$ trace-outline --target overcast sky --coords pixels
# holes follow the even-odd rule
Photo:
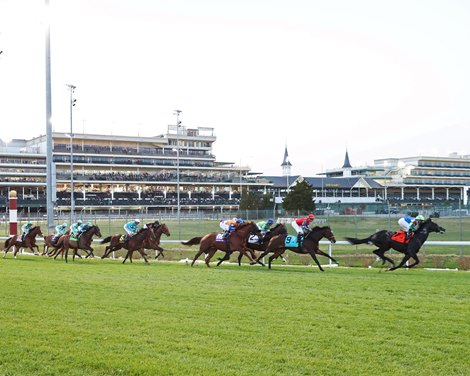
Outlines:
[[[50,19],[51,26],[52,111],[54,131],[70,130],[67,83],[75,85],[77,102],[73,115],[75,132],[151,136],[166,133],[167,125],[175,123],[174,109],[182,110],[181,121],[187,127],[214,127],[217,138],[213,148],[218,160],[241,163],[268,175],[280,175],[284,149],[287,144],[294,175],[312,176],[327,169],[341,167],[347,148],[352,166],[373,164],[374,159],[426,155],[470,154],[470,0],[231,0],[50,0],[50,17],[45,10],[44,0],[0,0],[0,109],[0,139],[29,138],[46,133],[45,106],[45,26]]]

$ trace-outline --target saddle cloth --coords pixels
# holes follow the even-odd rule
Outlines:
[[[258,236],[253,234],[249,236],[248,243],[255,244],[259,244],[259,238]]]
[[[400,230],[396,232],[391,236],[391,240],[401,243],[405,243],[406,235],[406,234],[404,231]],[[410,238],[406,240],[406,244],[408,244],[411,238],[410,236]]]
[[[216,241],[225,241],[224,238],[224,233],[218,233],[216,237]]]
[[[290,235],[285,238],[285,247],[298,247],[298,245],[297,236],[294,236]],[[303,240],[303,237],[302,238]]]

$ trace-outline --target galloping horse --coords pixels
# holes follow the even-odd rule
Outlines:
[[[150,249],[154,250],[158,252],[155,258],[161,255],[164,258],[163,251],[164,249],[160,247],[160,239],[163,233],[167,236],[171,235],[167,225],[165,224],[160,224],[158,221],[144,225],[147,227],[152,228],[154,233],[154,237],[149,238],[149,240],[144,243],[144,249]],[[101,241],[102,245],[104,243],[110,242],[109,246],[106,245],[105,252],[101,258],[103,259],[109,257],[110,253],[118,250],[124,247],[124,243],[120,241],[122,235],[114,235],[105,238]]]
[[[389,270],[392,271],[404,266],[409,259],[413,258],[415,262],[405,267],[410,268],[416,266],[420,262],[417,254],[431,232],[443,233],[446,230],[440,226],[429,218],[421,224],[407,244],[393,240],[391,236],[395,233],[385,230],[381,230],[366,238],[361,239],[346,237],[346,240],[352,244],[359,244],[372,243],[378,248],[372,252],[382,259],[382,266],[387,261],[393,265]],[[396,266],[393,260],[385,255],[385,252],[391,249],[393,249],[404,254],[404,257],[398,266]]]
[[[18,235],[14,235],[5,241],[4,248],[4,258],[12,246],[15,249],[13,254],[16,259],[17,252],[22,248],[30,248],[33,253],[35,253],[34,249],[37,249],[37,254],[39,254],[39,248],[36,244],[36,236],[43,236],[41,231],[40,226],[34,226],[25,236],[23,241],[18,240]]]
[[[102,237],[99,227],[95,225],[92,225],[79,236],[78,240],[74,240],[71,235],[64,235],[60,238],[58,242],[62,242],[61,251],[65,252],[65,261],[68,262],[68,252],[69,248],[73,248],[73,261],[78,253],[78,249],[84,250],[89,252],[87,256],[94,256],[93,253],[94,249],[91,247],[92,237],[95,235],[99,237]],[[57,257],[58,253],[54,256]]]
[[[180,244],[191,246],[196,244],[200,245],[199,250],[194,257],[191,266],[192,266],[202,253],[206,253],[205,262],[208,267],[210,267],[210,261],[218,249],[227,253],[228,251],[226,241],[217,232],[213,232],[201,237],[196,237]],[[239,225],[238,227],[228,238],[230,253],[234,251],[239,251],[250,259],[250,261],[254,261],[250,254],[252,252],[246,245],[247,240],[251,233],[260,233],[260,231],[254,222],[246,222]]]
[[[53,239],[54,239],[56,235],[55,234],[51,234],[44,237],[44,249],[42,254],[40,255],[47,255],[51,256],[55,254],[60,246],[58,248],[60,238],[65,235],[69,235],[71,230],[67,230],[65,234],[59,236],[53,243]],[[49,248],[53,248],[54,250],[49,255]]]
[[[266,250],[270,240],[275,236],[282,234],[287,234],[287,230],[284,224],[279,223],[274,227],[267,232],[262,239],[261,244],[258,240],[258,236],[252,237],[250,235],[247,244],[247,248],[252,251],[258,251],[263,252]],[[217,267],[224,261],[229,259],[230,255],[229,253],[225,253],[227,254],[217,263]],[[240,253],[238,257],[238,265],[241,266],[241,260],[243,257],[243,253]],[[253,252],[249,252],[254,260],[257,257]]]
[[[144,251],[144,247],[145,243],[152,242],[155,240],[154,229],[152,226],[148,226],[140,229],[136,234],[126,241],[120,245],[118,249],[124,248],[128,251],[123,261],[124,264],[128,257],[132,264],[132,258],[133,252],[137,250],[148,265],[147,256]],[[105,238],[101,243],[106,243],[108,242],[117,236],[121,235],[116,235]]]
[[[256,262],[259,262],[263,257],[272,252],[274,254],[269,257],[269,268],[270,270],[272,261],[284,253],[286,249],[287,249],[299,254],[310,254],[313,259],[321,271],[324,271],[319,262],[316,256],[318,254],[326,257],[335,263],[337,263],[337,261],[326,253],[319,249],[319,242],[324,236],[332,243],[336,242],[333,232],[329,226],[320,227],[316,226],[307,233],[302,243],[302,247],[286,245],[286,240],[296,239],[298,237],[285,234],[274,236],[270,241],[265,251],[257,258]]]

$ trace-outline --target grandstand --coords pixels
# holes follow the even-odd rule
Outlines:
[[[212,146],[216,139],[213,128],[201,127],[196,128],[178,127],[169,125],[166,134],[153,137],[136,137],[112,135],[74,134],[72,150],[69,134],[53,132],[53,185],[56,191],[52,192],[55,209],[60,213],[69,212],[71,205],[71,176],[73,171],[75,210],[99,210],[105,208],[158,210],[175,207],[177,198],[177,186],[180,185],[180,210],[211,210],[216,211],[238,209],[242,190],[264,189],[271,184],[259,179],[245,166],[237,166],[232,162],[219,162],[212,153]],[[29,140],[14,140],[4,147],[0,154],[0,196],[4,205],[9,189],[15,189],[18,193],[18,209],[24,212],[44,212],[46,208],[46,135]]]

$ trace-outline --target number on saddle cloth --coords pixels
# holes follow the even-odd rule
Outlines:
[[[412,236],[410,236],[410,238],[406,239],[406,234],[404,231],[400,230],[396,232],[391,236],[391,240],[401,243],[405,243],[405,239],[407,244],[410,240]]]
[[[259,244],[260,239],[257,235],[253,234],[249,236],[248,243],[255,244]]]
[[[284,243],[285,247],[298,247],[298,245],[297,236],[290,235],[285,238],[285,242]],[[302,241],[303,239],[305,237],[302,237]]]

